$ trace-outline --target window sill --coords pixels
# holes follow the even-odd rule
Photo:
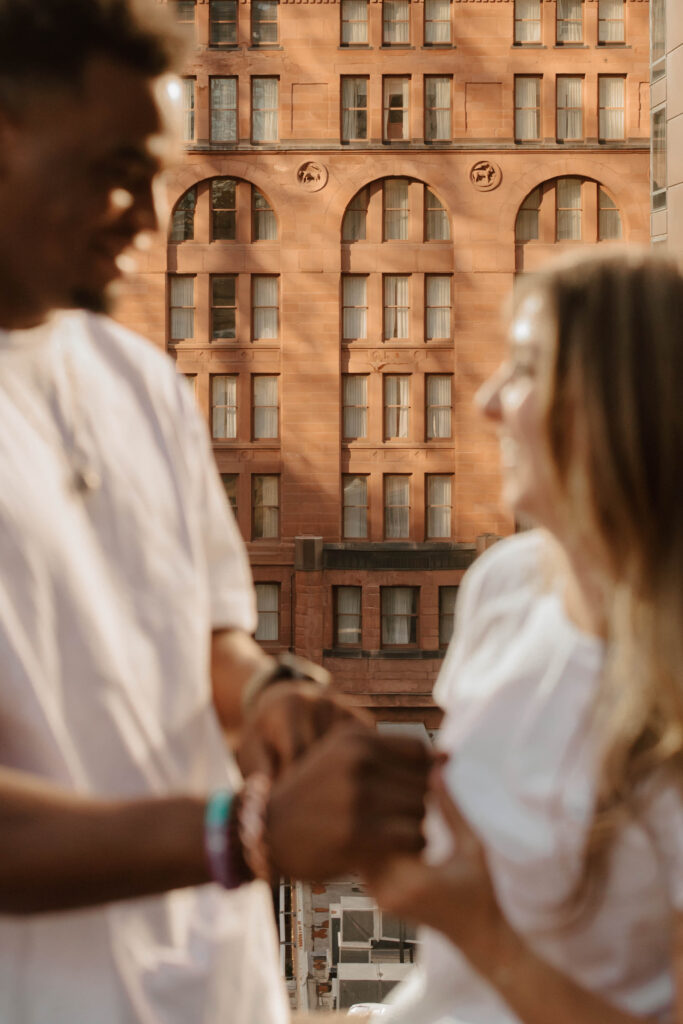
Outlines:
[[[420,49],[429,51],[442,50],[448,51],[457,49],[456,44],[452,43],[436,43],[434,44],[423,44]]]
[[[547,49],[547,45],[540,42],[530,42],[526,43],[518,42],[514,42],[511,47],[511,49],[516,50],[539,49]]]
[[[338,46],[338,50],[369,50],[373,48],[371,44],[367,43],[347,44],[342,43]]]
[[[435,650],[423,650],[412,647],[374,650],[357,648],[337,647],[323,650],[323,657],[333,659],[373,659],[398,660],[402,659],[411,660],[425,660],[444,659],[446,648]]]
[[[389,51],[400,50],[415,50],[415,46],[409,43],[403,44],[388,44],[384,43],[380,45],[380,49]]]
[[[276,44],[267,44],[263,45],[251,45],[247,47],[247,51],[257,51],[261,52],[276,51],[283,51],[283,46]]]
[[[565,50],[566,49],[588,49],[591,47],[585,43],[557,43],[552,47],[555,49]]]

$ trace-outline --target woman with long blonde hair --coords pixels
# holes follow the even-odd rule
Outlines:
[[[608,250],[557,266],[520,284],[516,292],[506,361],[479,393],[479,405],[500,434],[505,499],[518,516],[531,517],[540,528],[502,541],[476,562],[461,591],[453,640],[434,695],[447,712],[440,743],[451,757],[435,786],[442,813],[432,812],[427,861],[399,861],[371,882],[383,906],[425,924],[420,967],[381,1013],[393,1024],[625,1024],[637,1021],[683,1022],[683,375],[683,279],[672,264],[637,251]]]

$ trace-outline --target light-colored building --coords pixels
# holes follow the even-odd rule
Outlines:
[[[683,4],[678,0],[651,0],[651,105],[652,127],[652,169],[651,176],[652,206],[651,225],[653,244],[666,243],[669,250],[683,259]]]

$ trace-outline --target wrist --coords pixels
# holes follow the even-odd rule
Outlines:
[[[247,681],[242,692],[242,707],[245,714],[251,711],[262,693],[276,683],[291,681],[303,681],[311,683],[321,688],[327,687],[331,680],[330,674],[323,668],[301,657],[287,652],[275,658],[270,658],[267,663],[261,665]]]
[[[212,794],[206,803],[204,819],[204,850],[211,880],[228,889],[234,889],[247,882],[252,880],[254,876],[245,860],[239,833],[239,819],[242,797],[242,793],[236,794],[226,790],[219,790]]]

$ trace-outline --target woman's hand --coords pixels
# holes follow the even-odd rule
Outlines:
[[[437,865],[428,865],[420,858],[400,857],[387,862],[367,879],[371,893],[382,907],[396,916],[429,926],[447,936],[475,963],[483,955],[490,961],[496,958],[507,959],[507,945],[513,935],[498,906],[481,844],[449,795],[441,770],[436,770],[432,778],[432,793],[454,839],[454,854]]]

